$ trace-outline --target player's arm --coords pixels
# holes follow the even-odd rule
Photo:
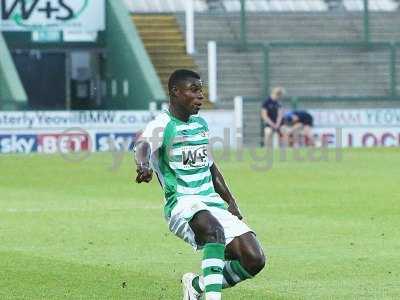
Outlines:
[[[149,123],[139,137],[135,145],[134,156],[137,168],[136,169],[137,174],[136,181],[137,183],[146,182],[150,182],[152,178],[153,171],[151,167],[150,160],[151,156],[162,146],[163,142],[163,134],[165,127],[165,118],[163,119],[162,113],[161,115]]]
[[[150,160],[151,150],[150,143],[146,141],[142,140],[141,140],[136,143],[134,155],[137,168],[136,169],[137,174],[136,181],[137,183],[146,182],[150,182],[152,178],[152,174],[153,172],[150,166]]]
[[[264,123],[268,124],[272,129],[274,127],[274,123],[272,121],[269,117],[266,109],[264,108],[262,108],[261,111],[261,117]]]
[[[215,163],[214,162],[210,168],[210,170],[212,177],[212,179],[215,190],[221,197],[224,201],[228,203],[228,211],[229,211],[234,215],[241,219],[243,218],[237,204],[235,199],[228,188],[222,175],[218,169]]]

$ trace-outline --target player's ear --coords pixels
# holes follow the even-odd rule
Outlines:
[[[170,95],[176,97],[178,92],[178,90],[177,86],[173,86],[170,91]]]

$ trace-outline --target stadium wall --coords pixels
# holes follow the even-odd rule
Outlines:
[[[24,88],[17,72],[6,43],[1,33],[0,34],[0,53],[2,53],[0,57],[0,110],[17,110],[21,106],[27,103],[27,96]]]
[[[161,84],[160,80],[148,55],[137,31],[126,8],[121,0],[116,1],[107,1],[107,32],[106,36],[107,54],[107,78],[111,80],[111,84],[123,85],[124,82],[130,82],[129,92],[122,97],[120,93],[110,94],[106,109],[147,109],[150,101],[162,101],[167,98]],[[123,90],[123,87],[115,90]],[[111,87],[110,91],[114,90]]]

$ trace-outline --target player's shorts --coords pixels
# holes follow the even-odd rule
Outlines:
[[[170,217],[168,220],[170,231],[180,238],[191,245],[194,249],[199,250],[203,248],[203,245],[198,245],[196,242],[194,233],[189,225],[189,222],[196,213],[200,211],[207,210],[217,219],[224,229],[225,239],[225,244],[227,245],[236,237],[248,232],[253,232],[246,224],[228,211],[222,208],[209,206],[199,200],[200,196],[195,196],[191,197],[185,197],[185,199],[180,199],[172,211]],[[206,199],[209,197],[201,197]]]

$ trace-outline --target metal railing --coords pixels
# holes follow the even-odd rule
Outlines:
[[[309,50],[321,49],[338,48],[366,53],[372,53],[380,50],[385,51],[386,57],[386,62],[383,66],[388,69],[388,85],[383,88],[388,92],[384,94],[362,95],[356,93],[335,95],[293,95],[291,100],[295,102],[303,100],[362,100],[400,100],[400,70],[398,70],[400,67],[400,42],[372,42],[368,43],[364,42],[298,42],[276,42],[274,43],[248,43],[246,46],[246,51],[258,51],[262,53],[261,82],[262,93],[261,98],[265,98],[268,95],[271,88],[271,52],[276,51],[280,52],[286,49],[311,49]],[[218,48],[235,49],[239,51],[243,51],[241,42],[231,42],[218,43]],[[356,85],[361,83],[354,82],[356,91]],[[353,80],[351,77],[347,80]]]
[[[400,12],[400,6],[399,2],[392,0],[386,0],[393,4],[386,10],[379,10],[379,6],[377,7],[376,3],[381,3],[385,1],[376,2],[376,0],[315,0],[317,1],[310,0],[308,2],[317,2],[315,1],[326,4],[325,9],[319,9],[317,4],[315,10],[303,10],[303,12],[325,12],[329,15],[348,14],[362,14],[362,41],[367,43],[371,41],[371,8],[374,8],[374,11],[396,11],[398,8]],[[248,24],[251,19],[250,13],[256,12],[256,10],[248,10],[249,3],[265,2],[266,3],[273,3],[273,1],[265,0],[218,0],[224,3],[235,2],[241,5],[239,10],[240,14],[240,40],[242,44],[242,47],[246,47],[248,42],[249,26]],[[281,9],[283,10],[275,10],[275,12],[282,12],[287,10]],[[301,10],[292,9],[292,11],[300,12]],[[291,0],[294,3],[301,1]],[[332,4],[336,2],[336,6]],[[274,12],[271,8],[270,12]],[[303,17],[307,19],[307,16]],[[352,5],[348,4],[355,3]],[[225,12],[226,8],[224,8]]]
[[[400,24],[398,5],[392,0],[337,0],[308,0],[325,4],[323,9],[308,10],[304,13],[280,10],[283,14],[270,10],[267,14],[253,11],[249,11],[249,3],[262,3],[267,4],[289,2],[294,3],[307,1],[289,0],[285,1],[271,0],[220,0],[216,1],[208,1],[211,8],[211,3],[217,4],[213,13],[209,12],[206,16],[205,20],[210,17],[228,28],[215,33],[212,39],[216,41],[219,49],[227,49],[228,52],[233,50],[244,53],[249,53],[249,61],[253,59],[250,52],[257,51],[262,53],[262,67],[257,76],[262,78],[261,82],[262,96],[267,96],[275,76],[270,73],[277,58],[272,55],[279,50],[299,49],[300,56],[309,49],[309,55],[325,49],[343,48],[326,59],[334,62],[337,54],[337,64],[345,64],[340,56],[353,55],[347,58],[349,63],[346,68],[355,68],[347,72],[354,74],[362,74],[358,78],[359,82],[358,89],[363,86],[362,77],[363,67],[367,70],[364,74],[373,74],[369,76],[363,76],[379,87],[379,92],[365,93],[358,93],[351,90],[347,95],[343,92],[317,95],[311,94],[297,93],[295,98],[347,100],[352,99],[398,99],[400,91],[397,84],[400,79],[398,70],[400,33],[397,29]],[[391,3],[389,9],[380,9],[376,3]],[[380,81],[372,82],[371,76],[376,73],[380,76]],[[234,9],[229,10],[226,3],[236,3]],[[331,74],[326,71],[320,76],[329,79]],[[357,55],[366,56],[363,60],[357,60]],[[194,27],[189,35],[194,39]],[[236,64],[237,56],[229,64]],[[377,53],[380,57],[378,60],[374,58]],[[247,63],[244,57],[240,63]],[[226,90],[228,85],[223,77]],[[242,86],[247,88],[246,84],[241,82]],[[194,18],[201,15],[193,14]],[[341,4],[336,6],[332,3]],[[230,74],[230,78],[235,77]]]

